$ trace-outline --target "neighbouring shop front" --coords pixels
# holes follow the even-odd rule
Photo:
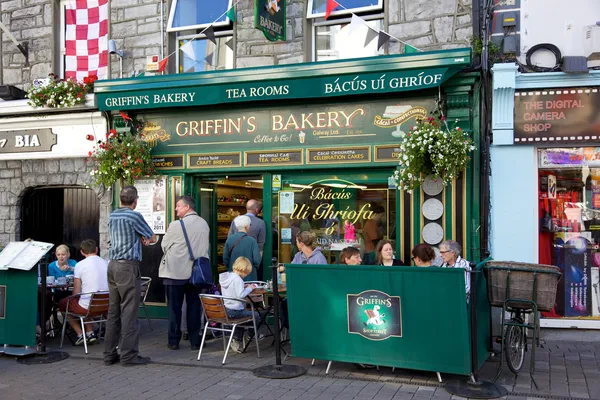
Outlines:
[[[222,252],[233,217],[245,213],[245,201],[252,198],[263,201],[262,217],[268,226],[262,264],[269,265],[273,256],[283,263],[289,262],[297,251],[295,237],[301,231],[310,230],[316,233],[323,252],[330,263],[338,263],[339,252],[351,242],[369,257],[375,244],[365,231],[367,225],[375,226],[376,240],[389,239],[394,243],[396,257],[410,264],[410,249],[424,240],[435,246],[445,239],[455,239],[463,245],[467,258],[480,260],[478,224],[479,216],[479,195],[478,152],[467,170],[450,186],[444,187],[432,181],[414,193],[398,191],[391,178],[398,165],[398,145],[418,117],[427,117],[440,98],[445,101],[445,115],[479,140],[477,74],[459,74],[470,62],[470,49],[461,49],[354,60],[164,76],[97,82],[95,89],[100,110],[112,112],[114,127],[122,125],[120,111],[145,122],[144,138],[152,143],[155,166],[162,176],[144,182],[161,200],[147,202],[144,213],[160,235],[174,218],[175,197],[189,193],[197,199],[199,213],[211,226],[211,257],[215,270],[222,270]],[[157,277],[160,245],[145,249],[142,274]],[[165,302],[159,282],[148,299],[157,303]],[[263,279],[269,278],[270,271],[265,269]]]
[[[596,71],[585,74],[546,73],[520,74],[514,64],[496,64],[494,68],[494,108],[491,188],[492,224],[491,233],[492,255],[499,260],[511,260],[555,265],[561,268],[563,275],[559,285],[556,304],[552,312],[542,313],[541,327],[600,329],[600,120],[600,74]]]

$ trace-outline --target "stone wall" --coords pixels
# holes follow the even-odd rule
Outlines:
[[[89,181],[90,176],[87,170],[85,158],[70,159],[30,160],[18,160],[0,161],[0,247],[4,247],[11,241],[20,240],[20,233],[21,201],[24,194],[28,189],[40,186],[85,186]],[[99,246],[103,251],[108,248],[108,228],[107,219],[111,210],[110,195],[105,195],[100,202],[100,242]]]
[[[52,27],[52,0],[1,0],[0,5],[1,20],[19,42],[27,42],[29,46],[29,65],[25,67],[25,58],[6,34],[0,31],[2,39],[1,43],[2,57],[2,70],[0,76],[0,83],[6,85],[13,85],[25,89],[29,86],[32,79],[47,77],[52,70],[54,34]]]

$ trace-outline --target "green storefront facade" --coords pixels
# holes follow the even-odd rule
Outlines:
[[[233,216],[244,213],[243,202],[250,197],[262,200],[267,232],[263,255],[263,265],[270,265],[272,257],[288,264],[296,251],[293,238],[302,230],[314,230],[329,262],[334,264],[344,241],[346,220],[355,227],[360,252],[371,253],[372,245],[364,242],[363,229],[376,208],[384,208],[384,217],[378,222],[379,238],[393,240],[397,258],[410,262],[410,249],[423,240],[423,227],[433,223],[439,230],[438,235],[428,235],[428,240],[453,239],[461,243],[468,259],[479,262],[479,152],[475,152],[470,166],[453,184],[428,194],[422,190],[411,193],[399,192],[389,179],[398,165],[397,145],[418,117],[424,117],[435,108],[438,99],[444,100],[446,117],[473,135],[474,143],[479,143],[479,74],[460,72],[472,64],[469,48],[350,60],[101,81],[96,83],[95,92],[100,110],[110,112],[113,127],[123,126],[121,111],[145,122],[145,139],[152,143],[156,168],[167,181],[167,223],[174,220],[175,197],[189,193],[197,199],[199,213],[211,226],[211,257],[216,272],[221,262],[222,247]],[[141,273],[156,278],[160,256],[159,245],[146,250]],[[434,220],[428,220],[423,214],[423,203],[431,198],[443,204],[443,214]],[[164,303],[159,284],[149,299],[158,305]],[[266,267],[262,278],[269,279],[270,270]]]

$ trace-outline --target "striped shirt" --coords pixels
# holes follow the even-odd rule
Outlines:
[[[123,207],[115,210],[110,214],[108,223],[109,227],[110,242],[109,255],[109,260],[134,260],[141,261],[142,255],[140,238],[143,237],[150,239],[154,233],[141,214],[127,207]]]

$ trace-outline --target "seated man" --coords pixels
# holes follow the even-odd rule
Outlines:
[[[104,291],[108,291],[107,272],[108,262],[97,255],[98,249],[95,241],[91,239],[87,239],[81,242],[80,250],[85,259],[76,264],[74,274],[74,284],[73,295],[85,293]],[[84,295],[77,297],[71,297],[62,299],[59,303],[59,310],[65,313],[67,306],[67,300],[69,303],[69,312],[73,312],[79,314],[86,314],[88,310],[90,299],[90,295]],[[71,318],[67,321],[77,334],[77,338],[76,345],[82,345],[84,340],[80,324],[77,319]],[[97,342],[97,338],[92,328],[92,324],[86,324],[85,326],[87,341],[90,344]]]

